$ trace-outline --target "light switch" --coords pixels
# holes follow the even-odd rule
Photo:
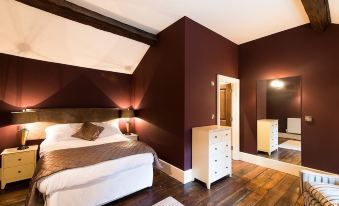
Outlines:
[[[312,122],[312,116],[305,116],[305,122]]]

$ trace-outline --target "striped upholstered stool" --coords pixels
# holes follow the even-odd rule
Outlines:
[[[312,172],[308,171],[301,171],[300,178],[301,176],[301,190],[303,197],[305,206],[339,206],[339,176],[322,174]]]

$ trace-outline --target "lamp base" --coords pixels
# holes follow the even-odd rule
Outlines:
[[[21,146],[20,146],[16,149],[19,150],[24,150],[29,148],[29,146],[23,145]]]

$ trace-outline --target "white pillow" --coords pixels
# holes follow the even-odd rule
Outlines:
[[[50,126],[45,129],[46,136],[46,140],[55,142],[73,138],[72,135],[78,131],[81,127],[83,123],[70,123],[66,124],[58,124]],[[122,133],[119,128],[119,119],[115,119],[115,120],[104,122],[92,122],[93,124],[104,127],[104,129],[100,134],[98,138],[111,136],[119,134],[121,135]]]
[[[118,134],[121,135],[122,133],[119,128],[118,126],[113,123],[109,122],[91,122],[94,124],[98,126],[100,126],[104,127],[104,130],[100,133],[98,138],[111,136],[118,135]]]
[[[46,135],[46,139],[49,141],[53,141],[55,142],[60,141],[74,137],[70,137],[80,129],[82,124],[80,123],[70,123],[68,124],[58,124],[47,127],[45,130]]]

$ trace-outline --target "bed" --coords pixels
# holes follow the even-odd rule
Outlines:
[[[64,170],[43,178],[37,182],[37,188],[39,192],[43,194],[46,206],[71,205],[103,205],[148,187],[152,187],[153,177],[153,167],[154,157],[152,153],[144,153],[124,157],[117,159],[106,161],[96,164],[84,167]],[[72,134],[81,127],[81,123],[54,124],[46,128],[45,139],[41,144],[39,153],[41,157],[53,151],[75,148],[84,148],[97,145],[103,145],[109,143],[131,141],[123,136],[116,123],[107,123],[93,123],[105,128],[95,141],[88,141],[73,137]]]

